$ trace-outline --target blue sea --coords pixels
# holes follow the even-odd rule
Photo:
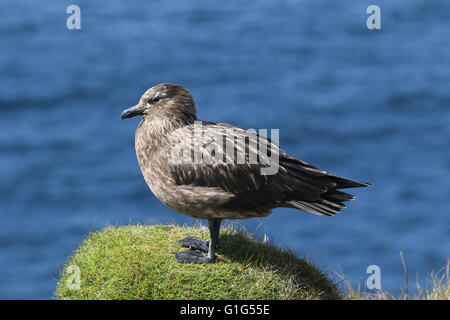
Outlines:
[[[371,187],[352,190],[357,198],[336,217],[326,218],[289,209],[278,209],[268,218],[236,221],[258,236],[266,234],[272,242],[310,259],[334,277],[336,272],[344,274],[353,286],[365,285],[367,266],[380,266],[382,287],[399,295],[405,283],[400,251],[404,255],[411,289],[417,281],[424,287],[428,275],[444,266],[450,254],[450,2],[446,0],[351,1],[323,0],[205,1],[110,1],[42,0],[38,1],[1,1],[0,9],[0,299],[52,299],[59,269],[88,233],[108,225],[173,223],[193,225],[197,220],[179,214],[164,206],[149,190],[139,170],[134,149],[134,135],[139,119],[121,121],[120,114],[123,109],[136,103],[145,90],[160,82],[179,83],[190,89],[196,100],[199,117],[204,120],[227,122],[246,128],[280,130],[280,145],[285,151],[334,174],[373,183]],[[81,30],[68,30],[66,8],[74,3],[81,8]],[[381,8],[381,30],[368,30],[366,8],[373,3]]]

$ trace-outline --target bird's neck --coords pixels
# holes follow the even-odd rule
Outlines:
[[[143,118],[137,129],[136,133],[136,137],[139,137],[144,142],[152,149],[154,149],[169,143],[170,136],[172,132],[187,125],[193,124],[196,121],[196,117],[189,118],[185,117],[175,118],[169,119],[155,116],[151,118]]]

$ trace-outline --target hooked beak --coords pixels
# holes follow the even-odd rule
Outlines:
[[[146,109],[145,107],[141,107],[138,103],[138,105],[136,105],[123,111],[121,115],[121,119],[131,118],[138,115],[143,115],[143,114]]]

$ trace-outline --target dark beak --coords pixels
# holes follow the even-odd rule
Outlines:
[[[143,115],[144,112],[146,108],[139,105],[136,105],[123,111],[121,115],[121,119],[131,118],[138,115]]]

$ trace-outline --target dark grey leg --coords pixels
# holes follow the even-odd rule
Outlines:
[[[180,252],[175,252],[175,256],[178,261],[184,263],[209,263],[214,262],[215,258],[214,252],[218,245],[218,241],[221,219],[210,219],[208,221],[210,232],[210,240],[209,242],[192,237],[188,237],[176,242],[184,246],[188,247],[192,250]],[[204,253],[207,252],[207,255]]]
[[[220,229],[221,219],[211,219],[209,220],[208,220],[210,232],[210,238],[209,245],[208,258],[212,261],[216,260],[215,259],[215,250],[218,246],[219,231]]]

